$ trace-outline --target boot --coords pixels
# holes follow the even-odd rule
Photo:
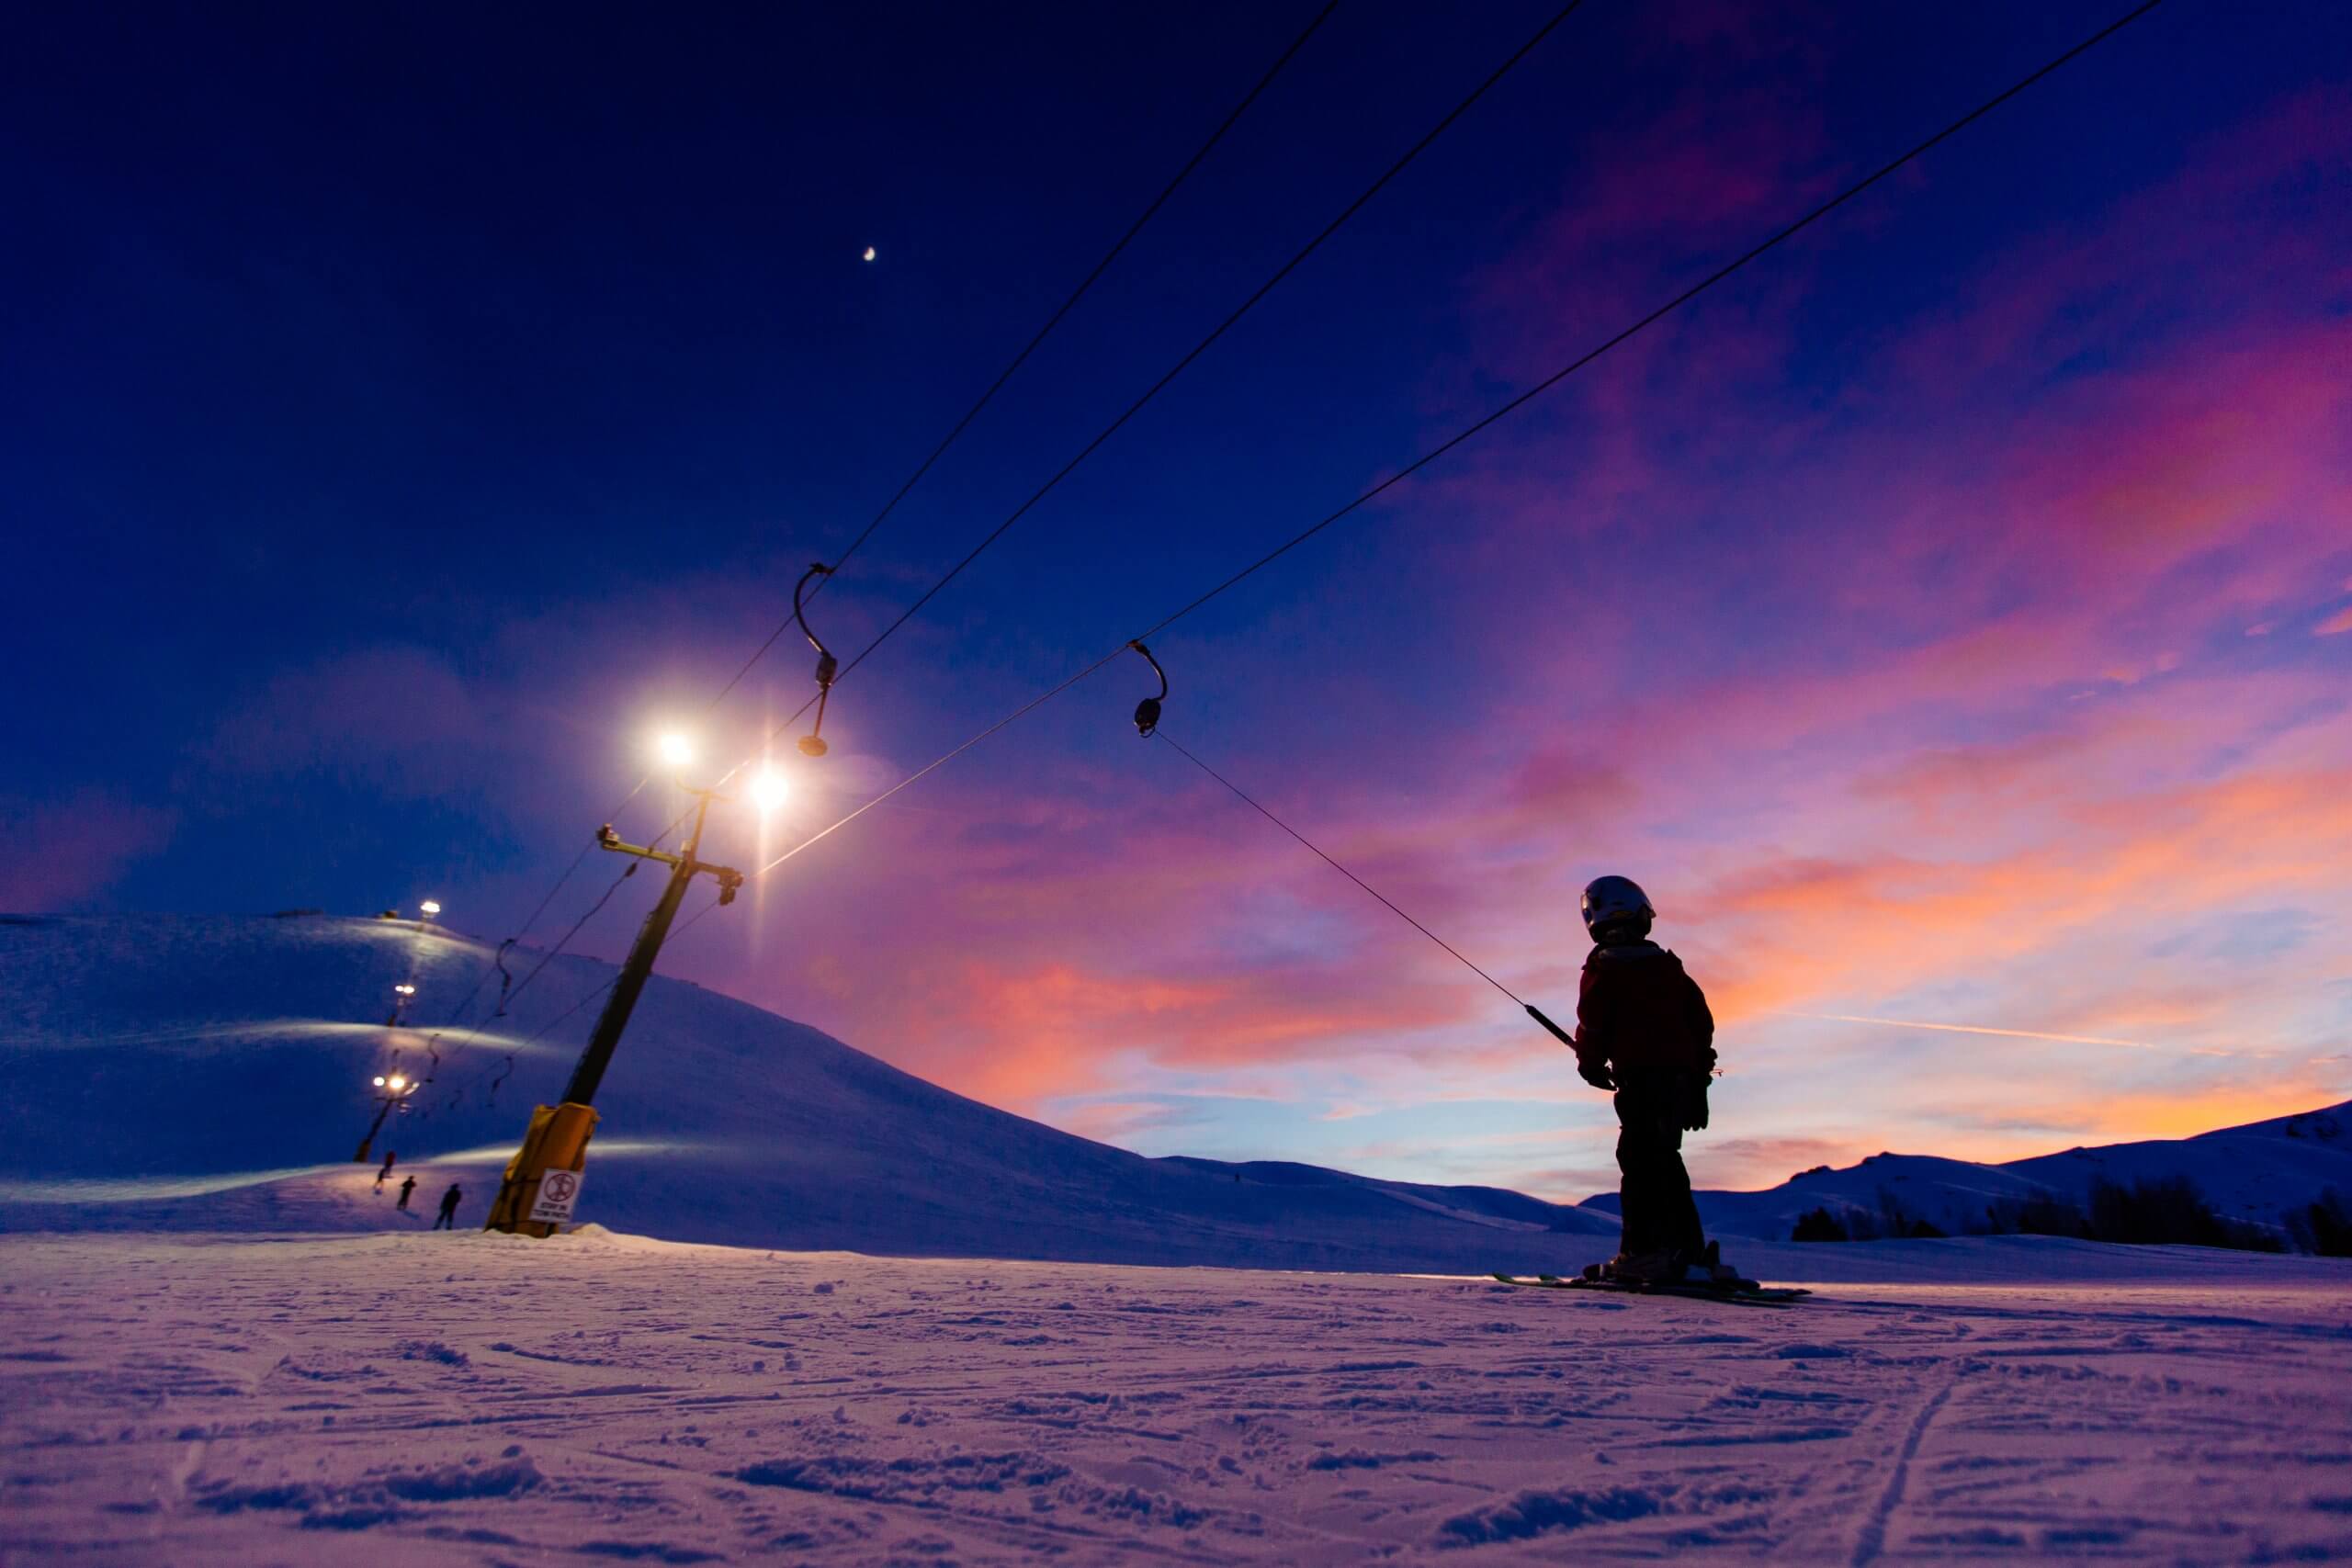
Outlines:
[[[1695,1269],[1702,1281],[1723,1289],[1740,1290],[1754,1290],[1758,1288],[1757,1281],[1745,1278],[1736,1269],[1721,1261],[1719,1241],[1709,1241]]]
[[[1687,1272],[1686,1261],[1677,1253],[1662,1250],[1636,1255],[1621,1252],[1601,1269],[1604,1278],[1630,1284],[1654,1285],[1681,1282]]]

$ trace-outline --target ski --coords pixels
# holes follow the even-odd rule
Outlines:
[[[1567,1278],[1547,1275],[1522,1277],[1495,1271],[1490,1277],[1501,1284],[1533,1288],[1584,1291],[1640,1295],[1668,1295],[1750,1306],[1786,1307],[1813,1292],[1803,1288],[1754,1286],[1719,1287],[1698,1283],[1643,1284],[1604,1279]]]

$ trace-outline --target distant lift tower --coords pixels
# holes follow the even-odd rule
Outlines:
[[[704,821],[715,792],[693,791],[698,800],[691,836],[679,854],[621,841],[609,823],[600,829],[597,841],[604,850],[668,864],[672,869],[668,885],[639,933],[568,1085],[560,1106],[537,1106],[522,1145],[511,1160],[484,1228],[545,1237],[557,1232],[556,1210],[567,1214],[598,1115],[590,1106],[693,879],[702,873],[715,877],[720,906],[731,903],[745,880],[741,872],[696,859]],[[547,1181],[549,1173],[573,1173],[572,1179]],[[541,1204],[542,1186],[547,1188],[550,1203]],[[533,1219],[535,1211],[550,1217]]]

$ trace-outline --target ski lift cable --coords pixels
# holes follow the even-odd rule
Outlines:
[[[535,1043],[552,1032],[555,1028],[611,990],[619,977],[616,972],[518,1043],[517,1049]],[[672,940],[681,936],[718,906],[718,900],[715,897],[676,929]],[[506,1052],[497,1068],[492,1089],[504,1082],[514,1068],[515,1050]],[[460,1086],[469,1085],[491,1074],[491,1068],[487,1067],[466,1079],[458,1080]]]
[[[1530,1006],[1524,999],[1351,870],[1161,728],[1155,726],[1151,738],[1159,739],[1209,777],[1329,865],[1522,1009]]]
[[[1583,0],[1569,0],[1339,213],[1113,421],[904,611],[842,669],[844,676],[974,561],[1140,412],[1370,202],[1583,4]]]
[[[577,1000],[569,1008],[550,1020],[525,1039],[524,1044],[534,1043],[591,1002],[612,989],[618,977],[616,974]]]
[[[595,848],[594,835],[585,842],[554,885],[512,935],[518,941],[546,910],[561,886],[577,872]],[[645,779],[641,781],[605,819],[610,820],[645,788]]]
[[[526,919],[501,945],[501,951],[518,943],[550,905],[559,892],[579,870],[598,845],[593,834]],[[621,811],[638,797],[651,781],[652,775],[649,773],[640,779],[616,807],[606,812],[604,819],[608,822],[616,818]],[[487,981],[486,973],[451,1015],[449,1025],[454,1024]],[[681,816],[651,841],[656,844],[683,819]],[[511,999],[513,990],[520,990],[518,986],[506,993],[503,999]],[[579,928],[575,925],[572,931],[562,941],[567,942]],[[555,951],[560,951],[563,942],[560,942]],[[596,907],[603,907],[601,898]]]
[[[616,974],[591,990],[518,1043],[515,1048],[503,1052],[498,1064],[490,1064],[465,1077],[453,1080],[448,1089],[435,1100],[435,1108],[461,1105],[465,1092],[486,1077],[493,1077],[492,1089],[504,1082],[514,1070],[516,1050],[536,1043],[562,1022],[612,988],[617,978]]]
[[[600,912],[640,863],[632,859],[557,942],[546,952],[508,994],[509,1002],[519,996],[569,944],[591,919]]]
[[[603,983],[510,1048],[502,1052],[498,1060],[454,1080],[434,1100],[433,1109],[460,1109],[467,1094],[486,1078],[491,1079],[490,1088],[494,1100],[495,1089],[505,1082],[514,1070],[516,1052],[533,1043],[611,988],[616,976]]]
[[[591,919],[610,901],[623,882],[632,875],[641,862],[632,859],[557,942],[542,954],[531,969],[504,994],[502,1005],[512,1002],[560,954]],[[486,1073],[487,1067],[455,1081],[442,1098],[461,1097],[464,1090]],[[470,1043],[488,1027],[489,1018],[475,1025],[450,1047],[453,1052]],[[690,811],[676,818],[654,838],[655,844],[684,822]],[[477,983],[476,993],[487,980],[487,973]],[[560,1016],[568,1017],[582,1003]],[[431,1039],[437,1042],[441,1032],[436,1031]]]
[[[520,941],[519,933],[503,940],[494,951],[492,967],[479,975],[474,985],[452,1010],[441,1027],[435,1032],[434,1038],[437,1039],[440,1033],[457,1025],[486,986],[492,973],[506,975],[503,964],[504,954]],[[507,982],[501,994],[501,1008],[512,990],[512,976],[507,975]],[[497,1016],[497,1010],[493,1010],[492,1017]]]
[[[1081,448],[840,668],[834,679],[844,678],[867,659],[1149,404],[1344,226],[1583,5],[1585,0],[1569,0],[1344,208]],[[820,699],[811,696],[769,732],[771,742],[797,722]],[[751,762],[748,757],[725,776],[729,777]],[[771,645],[791,623],[785,624],[769,641]]]
[[[502,1007],[514,999],[568,945],[585,925],[610,899],[622,883],[634,873],[639,862],[633,860],[616,877],[595,902],[550,949],[541,955],[537,963],[502,996]],[[464,1092],[492,1070],[488,1065],[454,1081],[436,1100],[436,1103],[461,1103]],[[609,988],[612,981],[605,984],[523,1041],[526,1044],[537,1040],[556,1023],[570,1016],[595,996]],[[481,1033],[491,1021],[486,1018],[451,1045],[452,1052],[470,1043]],[[691,813],[690,808],[662,829],[653,840],[656,844],[681,825]],[[511,1051],[499,1080],[513,1070]],[[427,1050],[439,1041],[442,1032],[436,1031],[428,1040]],[[476,985],[477,992],[487,978],[486,974]],[[707,906],[701,913],[708,913]]]
[[[2153,9],[2162,1],[2148,0],[1844,189],[1506,402],[1143,632],[1142,638],[1156,636],[1433,462],[1553,389],[1556,385],[1736,274]]]
[[[1579,355],[1340,507],[1111,651],[1018,707],[842,818],[761,866],[752,876],[767,874],[1020,718],[1112,663],[1128,649],[1193,614],[1397,484],[1534,400],[1573,375],[1748,266],[1796,235],[2156,8],[2162,0],[2147,0],[2094,32],[1814,208],[1616,333]]]
[[[1506,419],[1513,413],[1543,395],[1543,393],[1551,390],[1567,378],[1601,357],[1601,355],[1629,341],[1656,324],[1684,306],[1718,285],[1735,275],[1767,255],[1799,233],[1816,223],[1851,200],[1883,181],[1917,160],[1917,157],[1920,157],[1951,139],[1963,130],[1984,118],[1997,108],[2029,89],[2051,75],[2054,73],[2088,51],[2117,33],[2130,26],[2153,9],[2157,9],[2157,6],[2163,0],[2143,0],[2143,4],[2127,12],[2090,35],[2055,56],[2021,77],[2018,77],[2018,80],[1984,101],[1977,106],[1946,125],[1943,130],[1939,130],[1905,151],[1897,155],[1871,172],[1864,176],[1845,188],[1818,205],[1790,223],[1756,244],[1732,259],[1702,277],[1686,289],[1680,291],[1647,315],[1641,317],[1633,323],[1601,342],[1600,345],[1596,345],[1565,365],[1559,369],[1544,378],[1513,398],[1494,410],[1478,421],[1457,433],[1430,449],[1402,468],[1388,478],[1375,484],[1349,503],[1324,517],[1298,534],[1269,552],[1265,555],[1236,573],[1206,591],[1194,599],[1163,618],[1134,639],[1127,639],[1115,649],[1099,659],[1079,670],[1047,689],[1039,694],[1023,705],[1019,705],[1000,719],[978,731],[950,750],[912,772],[880,795],[876,795],[871,799],[836,820],[826,828],[821,828],[816,832],[786,851],[760,866],[752,874],[752,877],[763,877],[770,872],[804,851],[833,835],[841,829],[875,808],[903,790],[913,785],[940,769],[956,757],[960,757],[983,740],[987,740],[998,731],[1001,731],[1018,719],[1035,710],[1062,694],[1072,686],[1076,686],[1086,680],[1089,675],[1102,670],[1130,647],[1132,642],[1141,642],[1142,637],[1153,637],[1177,621],[1181,621],[1211,602],[1248,579],[1273,564],[1289,553],[1316,536],[1323,531],[1353,513],[1385,491],[1419,472],[1454,449],[1486,430]],[[948,579],[941,579],[941,583],[937,583],[920,600],[885,630],[885,637],[893,630],[901,626],[915,609],[919,609],[931,596],[938,592],[938,588],[943,588]],[[995,534],[981,544],[981,547],[985,547],[999,536],[1002,536],[1002,533],[1014,520],[1018,520],[1018,513],[1012,520],[1007,520],[1007,525],[1001,525]],[[852,660],[852,668],[865,658],[865,653],[869,653],[883,641],[879,637]],[[1496,989],[1502,989],[1506,996],[1510,994],[1506,987],[1489,976],[1484,976],[1484,971],[1478,971],[1488,982],[1496,984]],[[1550,26],[1557,26],[1557,21],[1567,12],[1562,12],[1562,17],[1555,17],[1552,24],[1545,24],[1545,30],[1550,30]],[[954,571],[962,571],[962,564],[969,564],[974,558],[965,558],[965,561]],[[802,713],[810,705],[808,702],[802,705]],[[1525,47],[1532,47],[1536,40],[1532,40]],[[1101,437],[1092,444],[1101,446]],[[1494,77],[1488,77],[1488,85],[1494,82]],[[947,574],[952,580],[955,573],[951,571]],[[1401,909],[1397,909],[1397,915],[1404,915]],[[786,724],[790,724],[793,719],[786,719]],[[1272,818],[1281,825],[1280,818]],[[1372,891],[1367,883],[1365,891]],[[603,908],[601,899],[597,908]],[[1430,933],[1436,942],[1435,933]],[[1541,33],[1538,33],[1538,40],[1541,40]],[[1122,423],[1125,423],[1125,416],[1122,416]],[[784,727],[778,727],[779,734]],[[1462,959],[1466,964],[1468,959]],[[1570,9],[1576,9],[1572,4]],[[1484,87],[1478,91],[1484,93]],[[1232,787],[1228,782],[1227,787]],[[1307,844],[1311,850],[1313,844]],[[1382,903],[1387,903],[1385,897]],[[1461,957],[1457,951],[1456,957]],[[1068,472],[1067,467],[1063,472]],[[797,714],[794,717],[797,720]],[[1349,877],[1352,877],[1351,871]],[[1523,49],[1521,54],[1524,54]],[[1091,451],[1091,446],[1088,451]],[[813,697],[810,703],[814,703]],[[1317,853],[1322,853],[1321,850]],[[1345,870],[1344,866],[1340,870]],[[608,890],[605,896],[609,896]],[[1395,908],[1394,904],[1389,908]],[[1411,919],[1410,916],[1406,919]],[[1418,920],[1413,924],[1419,924]],[[1452,952],[1451,946],[1448,952]],[[1517,999],[1516,996],[1511,999]]]
[[[518,1043],[516,1048],[503,1053],[500,1061],[454,1081],[449,1090],[435,1100],[435,1109],[454,1109],[462,1105],[465,1092],[486,1077],[492,1077],[492,1093],[513,1074],[516,1051],[536,1043],[561,1023],[612,988],[618,977],[616,972]]]
[[[819,695],[808,699],[769,733],[770,742],[794,726],[812,706],[817,706],[837,679],[854,670],[918,613],[1151,401],[1318,249],[1582,5],[1583,0],[1573,0],[1546,19],[1538,29],[1263,283],[1013,512],[907,607],[828,681],[821,676]],[[1227,118],[833,566],[833,571],[864,542],[1205,156],[1329,16],[1337,1],[1327,5]],[[717,705],[793,624],[805,626],[797,601],[793,620],[783,622],[706,708],[706,711]],[[557,881],[559,889],[587,856],[587,846]],[[723,785],[752,760],[747,757],[728,770],[718,782]],[[643,778],[622,802],[624,807],[647,787]],[[820,590],[832,572],[819,573],[809,597]],[[542,900],[541,910],[554,896],[555,888]],[[879,798],[853,815],[862,815],[865,808],[880,804]],[[1084,678],[1085,671],[1069,683]],[[913,783],[912,777],[897,787]]]
[[[831,570],[837,573],[874,534],[1164,207],[1338,7],[1339,0],[1329,0],[1125,231],[850,543],[832,559]],[[706,713],[722,702],[795,623],[786,618],[708,703]],[[813,599],[831,577],[817,581],[808,596]]]
[[[1029,713],[1112,663],[1128,649],[1125,645],[1078,671],[974,735],[842,817],[759,867],[750,877],[763,875],[875,808]]]
[[[1561,1026],[1537,1006],[1524,999],[1408,912],[1174,739],[1159,728],[1159,700],[1148,698],[1136,716],[1137,731],[1144,739],[1161,739],[1206,774],[1436,944],[1521,1009],[1533,1021],[1565,1045],[1579,1050],[1577,1035]],[[1160,674],[1163,699],[1167,689],[1166,674],[1139,640],[1132,645]]]
[[[553,1031],[556,1027],[612,989],[618,980],[616,973],[578,999],[562,1012],[550,1019],[521,1042],[523,1045],[533,1044]],[[715,897],[677,929],[672,937],[681,936],[718,906],[718,899]],[[504,1072],[511,1072],[513,1053],[509,1052]]]
[[[578,871],[596,846],[595,840],[592,836],[555,881],[533,910],[508,938],[504,939],[498,950],[501,954],[509,948],[518,943],[549,906],[561,889]],[[490,971],[485,971],[453,1010],[443,1026],[444,1030],[455,1027],[487,984]],[[651,777],[649,773],[631,790],[617,806],[606,814],[605,820],[610,821],[643,791]],[[573,930],[562,938],[548,956],[560,951],[579,928],[576,923]],[[520,986],[514,986],[502,993],[501,1006],[510,999]],[[670,829],[666,829],[652,841],[657,845],[661,838],[676,826],[674,820]],[[602,907],[605,898],[600,898],[590,913]],[[609,887],[604,897],[609,897],[611,891]],[[499,972],[503,972],[503,965],[498,965]],[[528,976],[523,983],[527,984]]]
[[[808,592],[811,599],[867,541],[1158,214],[1336,10],[1340,0],[1328,1],[1104,254],[835,559]],[[800,617],[797,615],[780,624],[704,706],[705,714],[714,711]],[[534,910],[512,934],[517,940],[526,935],[561,888],[580,868],[594,847],[593,840],[582,847]],[[612,822],[652,782],[649,773],[603,818]],[[810,704],[805,703],[774,732],[779,734],[804,715]],[[740,763],[719,781],[723,784],[743,765]]]
[[[682,935],[697,924],[716,908],[719,907],[720,900],[715,896],[694,915],[679,927],[673,935]]]
[[[517,944],[550,905],[560,891],[578,871],[597,845],[593,835],[556,880],[531,912],[499,946],[501,955],[508,949]],[[455,1027],[487,983],[490,971],[479,976],[475,985],[451,1012],[443,1029]],[[605,820],[610,821],[642,792],[652,777],[648,774],[640,780],[616,806],[606,813]],[[514,985],[502,994],[502,1005],[522,987]],[[559,942],[554,952],[559,952],[578,930],[576,923],[573,931]],[[678,824],[674,821],[652,840],[655,844]],[[604,901],[601,897],[594,908],[600,908]],[[610,897],[609,888],[604,897]],[[503,965],[498,965],[499,972],[503,972]]]

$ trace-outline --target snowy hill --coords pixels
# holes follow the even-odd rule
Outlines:
[[[2333,1184],[2352,1195],[2352,1100],[2317,1111],[2199,1134],[2183,1140],[2154,1140],[2069,1150],[2058,1154],[2010,1162],[2002,1168],[2080,1201],[2097,1179],[2123,1183],[2176,1175],[2189,1176],[2223,1215],[2274,1224],[2285,1207],[2304,1205],[2324,1187]]]
[[[1878,1213],[1891,1199],[1908,1214],[1928,1219],[1951,1234],[1982,1226],[1988,1208],[1996,1203],[2052,1197],[2084,1206],[2095,1181],[2130,1183],[2180,1177],[2190,1179],[2223,1217],[2278,1227],[2289,1211],[2308,1204],[2330,1185],[2352,1195],[2352,1101],[2330,1108],[2176,1140],[2152,1140],[2064,1151],[1995,1166],[1933,1156],[1880,1154],[1849,1168],[1804,1172],[1772,1189],[1755,1191],[1702,1190],[1696,1195],[1709,1231],[1728,1235],[1786,1241],[1799,1215],[1815,1208]],[[1581,1206],[1613,1218],[1617,1197],[1604,1193]]]
[[[1941,1256],[1943,1282],[1828,1286],[1795,1310],[1571,1296],[1468,1280],[880,1258],[680,1246],[589,1231],[557,1246],[497,1235],[0,1235],[9,1341],[0,1363],[0,1445],[10,1453],[0,1559],[77,1568],[335,1563],[424,1568],[613,1563],[987,1564],[993,1568],[1357,1568],[1366,1563],[1524,1568],[1544,1564],[2343,1563],[2352,1552],[2352,1262],[2165,1247],[2103,1247],[2016,1237],[1781,1249],[1807,1267]]]
[[[392,1066],[432,1079],[375,1144],[419,1175],[421,1212],[453,1180],[469,1194],[460,1216],[476,1222],[533,1104],[555,1099],[614,969],[590,958],[558,957],[494,1025],[469,1037],[499,989],[488,944],[402,922],[340,919],[0,917],[0,1055],[11,1089],[0,1100],[0,1228],[370,1230],[426,1223],[397,1213],[350,1156],[372,1113],[366,1081]],[[886,1254],[1462,1272],[1567,1269],[1605,1253],[1615,1236],[1614,1194],[1564,1207],[1499,1189],[1397,1184],[1295,1163],[1146,1159],[956,1096],[805,1027],[689,984],[655,976],[599,1100],[606,1117],[593,1150],[582,1218],[671,1239]],[[1993,1203],[2052,1193],[2081,1201],[2093,1180],[2188,1174],[2227,1214],[2268,1223],[2332,1183],[2352,1192],[2352,1105],[2188,1138],[2081,1149],[1997,1166],[1896,1154],[1804,1175],[1768,1191],[1700,1194],[1711,1232],[1781,1241],[1805,1209],[1879,1209],[1883,1190],[1945,1229],[1959,1231]],[[439,1025],[486,975],[481,998],[457,1028],[386,1028],[395,984],[419,987],[413,1017]],[[527,975],[537,955],[521,951],[507,966]]]
[[[432,1079],[377,1143],[419,1174],[421,1211],[453,1179],[468,1191],[460,1217],[476,1223],[533,1105],[556,1099],[614,968],[592,958],[559,957],[493,1028],[469,1041],[465,1029],[386,1029],[395,984],[419,987],[413,1016],[437,1025],[486,973],[492,978],[467,1021],[480,1020],[498,989],[488,944],[405,923],[343,918],[7,918],[0,922],[0,991],[10,1002],[0,1046],[11,1089],[0,1101],[0,1228],[355,1230],[415,1225],[350,1157],[372,1113],[364,1085],[391,1065]],[[1507,1192],[1381,1182],[1311,1167],[1145,1159],[947,1093],[812,1030],[689,984],[655,976],[598,1100],[605,1117],[591,1153],[582,1218],[676,1240],[879,1254],[1436,1271],[1567,1269],[1608,1251],[1613,1219]],[[537,960],[526,952],[508,955],[518,976]]]

